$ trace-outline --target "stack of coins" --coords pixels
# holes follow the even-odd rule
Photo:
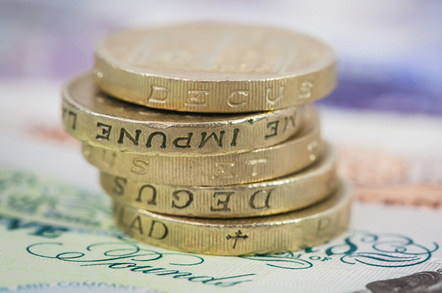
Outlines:
[[[133,237],[154,245],[187,252],[223,255],[238,255],[277,252],[305,248],[324,242],[339,234],[348,227],[351,195],[345,184],[338,180],[335,168],[336,158],[332,148],[321,140],[318,114],[312,106],[301,106],[323,97],[333,89],[336,82],[335,57],[331,49],[321,42],[307,35],[281,29],[240,25],[204,23],[124,31],[104,39],[96,48],[94,71],[75,78],[65,86],[63,93],[63,121],[66,132],[83,142],[83,154],[87,161],[99,169],[101,185],[114,201],[113,213],[118,226]]]

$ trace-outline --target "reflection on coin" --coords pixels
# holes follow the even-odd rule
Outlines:
[[[87,144],[83,144],[83,154],[87,161],[98,168],[103,172],[139,181],[176,185],[201,186],[229,185],[262,181],[287,175],[298,171],[316,162],[320,157],[323,151],[323,144],[320,137],[318,117],[316,112],[313,108],[309,107],[302,112],[302,122],[303,127],[298,135],[291,139],[275,146],[236,153],[192,156],[150,155],[146,154],[116,151],[94,146]]]
[[[323,43],[309,36],[289,30],[268,27],[213,23],[195,23],[151,29],[141,29],[125,31],[109,36],[98,45],[95,52],[95,79],[98,86],[106,92],[126,101],[155,108],[193,112],[215,112],[219,113],[248,112],[279,109],[311,102],[328,94],[336,84],[335,57],[331,49]]]
[[[264,253],[279,252],[291,250],[296,250],[320,244],[336,236],[345,230],[349,222],[351,197],[347,186],[342,183],[336,192],[325,200],[311,207],[298,211],[273,216],[238,219],[202,219],[160,215],[128,206],[117,201],[114,204],[114,216],[119,227],[133,237],[151,244],[171,249],[195,253],[222,255],[238,255]]]
[[[287,108],[270,112],[252,114],[220,115],[184,114],[168,113],[134,105],[114,99],[96,90],[91,75],[82,75],[68,83],[63,92],[63,119],[64,127],[69,134],[76,138],[89,144],[111,149],[143,153],[179,154],[184,155],[222,153],[236,152],[275,145],[293,136],[300,128],[300,116],[296,107]]]
[[[323,158],[313,166],[303,171],[279,179],[250,184],[209,187],[205,186],[186,186],[168,185],[136,181],[122,177],[101,173],[100,177],[101,185],[110,196],[114,199],[137,208],[159,213],[180,216],[188,216],[206,218],[236,218],[260,216],[288,212],[309,206],[323,199],[334,191],[337,185],[337,180],[335,168],[336,162],[336,157],[331,147],[327,146]]]

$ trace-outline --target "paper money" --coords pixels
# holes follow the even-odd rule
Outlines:
[[[112,232],[105,228],[98,229],[89,227],[88,223],[73,226],[70,219],[61,219],[56,225],[49,214],[40,213],[30,219],[26,216],[9,215],[10,206],[2,200],[6,191],[21,187],[25,193],[29,182],[16,180],[13,188],[2,184],[0,219],[1,248],[3,265],[0,269],[1,293],[25,288],[37,291],[49,288],[66,288],[97,289],[116,288],[129,291],[133,288],[154,290],[161,292],[191,292],[224,291],[229,288],[243,292],[267,292],[273,289],[283,292],[299,291],[304,292],[348,292],[363,289],[366,284],[374,281],[401,277],[424,271],[435,272],[441,268],[442,261],[438,243],[442,241],[441,236],[434,233],[442,218],[440,211],[398,207],[389,207],[356,203],[354,209],[354,221],[351,229],[342,236],[326,244],[295,252],[288,252],[275,255],[263,255],[240,257],[222,257],[181,253],[143,244],[127,237],[117,231]],[[34,174],[35,188],[44,189],[59,185],[68,193],[80,193],[76,186],[45,180]],[[72,205],[72,199],[61,194],[58,201],[51,206],[52,211],[62,213]],[[19,170],[3,169],[1,174],[17,178],[29,178],[30,174]],[[102,228],[113,222],[109,216],[98,221]],[[104,207],[107,201],[105,194],[100,197],[91,193],[91,197],[102,200]],[[84,206],[75,212],[89,213],[89,206]],[[35,202],[41,201],[46,195],[34,196]]]

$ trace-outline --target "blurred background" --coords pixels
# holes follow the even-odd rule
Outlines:
[[[61,128],[60,91],[62,83],[74,75],[92,68],[94,46],[100,39],[117,30],[143,26],[149,27],[189,21],[223,21],[253,24],[262,24],[299,30],[313,35],[327,42],[338,54],[339,85],[330,96],[318,102],[321,109],[324,136],[338,147],[340,154],[340,171],[354,182],[356,189],[355,197],[363,201],[442,208],[442,1],[436,0],[305,1],[285,0],[215,0],[161,1],[131,0],[127,1],[103,0],[49,1],[0,0],[0,163],[34,169],[64,177],[71,181],[99,189],[95,180],[96,172],[80,158],[79,144],[70,140]],[[70,162],[68,168],[59,162]],[[90,175],[93,179],[83,180]]]
[[[22,79],[50,79],[62,82],[76,73],[91,69],[93,61],[92,54],[97,41],[114,31],[135,26],[155,26],[172,23],[202,20],[265,24],[296,29],[315,35],[328,43],[336,50],[339,61],[340,81],[337,90],[322,102],[329,105],[362,109],[442,115],[442,2],[437,0],[343,1],[280,1],[221,0],[207,1],[201,0],[179,1],[168,0],[158,1],[135,0],[126,1],[104,0],[54,1],[42,0],[36,1],[0,0],[0,76],[1,80]]]

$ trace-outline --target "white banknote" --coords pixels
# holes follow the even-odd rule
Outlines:
[[[141,243],[122,234],[113,224],[109,199],[98,186],[98,172],[81,157],[80,144],[66,135],[61,128],[59,88],[61,84],[50,82],[18,82],[0,83],[0,95],[8,97],[7,103],[3,103],[0,112],[0,292],[183,292],[393,292],[440,292],[442,288],[442,203],[442,139],[442,120],[437,118],[345,111],[325,107],[321,109],[323,134],[337,148],[340,155],[340,170],[354,185],[354,200],[351,226],[347,232],[326,244],[299,251],[278,254],[237,257],[223,257],[191,254],[167,250]]]

